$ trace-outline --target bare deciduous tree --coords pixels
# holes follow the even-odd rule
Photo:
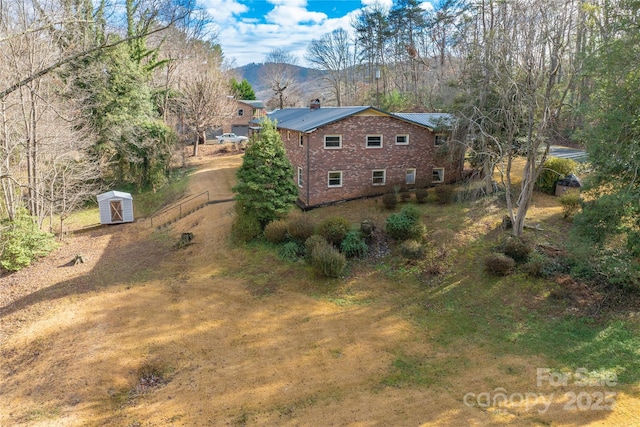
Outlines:
[[[297,58],[291,54],[281,49],[273,49],[267,56],[265,60],[265,72],[263,78],[265,82],[272,90],[278,101],[278,107],[281,109],[285,107],[287,98],[285,92],[291,93],[295,92],[295,87],[297,71],[296,67],[297,63]]]
[[[207,43],[195,42],[191,44],[189,58],[179,64],[178,101],[183,114],[185,123],[194,134],[194,146],[193,155],[197,157],[199,140],[205,137],[206,130],[210,128],[219,128],[233,115],[235,108],[235,102],[230,95],[230,77],[222,68],[222,60],[220,52]]]

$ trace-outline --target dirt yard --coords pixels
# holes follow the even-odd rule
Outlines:
[[[164,232],[153,231],[148,220],[87,231],[70,238],[54,254],[23,271],[0,278],[0,377],[0,426],[359,426],[438,426],[548,425],[559,426],[596,425],[625,426],[640,425],[638,403],[630,388],[617,389],[614,411],[566,411],[563,389],[536,388],[536,367],[545,366],[545,360],[496,354],[478,344],[446,350],[430,341],[430,330],[417,328],[407,317],[396,312],[386,297],[396,284],[381,279],[372,284],[366,272],[353,274],[348,284],[359,296],[375,295],[370,304],[339,304],[299,290],[309,286],[306,278],[293,275],[273,292],[256,295],[254,284],[269,288],[271,271],[256,271],[247,252],[229,246],[228,237],[233,214],[233,202],[210,205],[180,220]],[[200,159],[190,185],[191,195],[210,190],[212,199],[228,199],[241,159],[240,155]],[[464,360],[454,375],[433,371],[435,381],[427,386],[393,387],[383,384],[399,354],[418,355],[436,366],[447,366],[447,360]],[[464,400],[468,393],[492,392],[498,387],[520,392],[555,393],[554,404],[544,413],[513,402],[496,411]],[[194,233],[193,244],[179,250],[174,246],[184,231]],[[87,262],[73,266],[68,264],[76,254],[82,254]],[[274,254],[273,271],[285,272]],[[513,367],[518,375],[505,375],[505,367]]]

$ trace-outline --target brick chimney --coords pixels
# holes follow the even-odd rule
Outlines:
[[[312,110],[316,110],[320,108],[321,106],[320,100],[319,99],[315,99],[310,102],[310,109]]]

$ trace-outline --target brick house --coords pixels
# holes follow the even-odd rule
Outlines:
[[[397,188],[408,189],[455,181],[461,177],[464,157],[449,147],[446,131],[446,123],[452,119],[452,115],[439,113],[389,113],[370,106],[320,108],[319,102],[315,101],[310,108],[289,108],[272,112],[268,116],[277,122],[277,127],[295,172],[295,180],[299,188],[299,203],[304,209],[357,198],[387,193]]]
[[[224,125],[221,133],[227,133],[232,132],[237,135],[248,136],[249,132],[250,121],[266,116],[266,109],[262,101],[252,100],[236,100],[236,107],[234,115],[228,123]]]

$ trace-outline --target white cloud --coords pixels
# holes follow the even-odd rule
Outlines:
[[[248,11],[248,7],[237,0],[200,0],[202,5],[212,17],[215,22],[222,23],[227,21],[238,15]]]
[[[267,21],[279,24],[284,26],[289,25],[294,25],[300,23],[319,23],[327,19],[327,15],[320,12],[312,12],[303,7],[292,5],[276,5],[273,10],[268,13],[265,17]]]

